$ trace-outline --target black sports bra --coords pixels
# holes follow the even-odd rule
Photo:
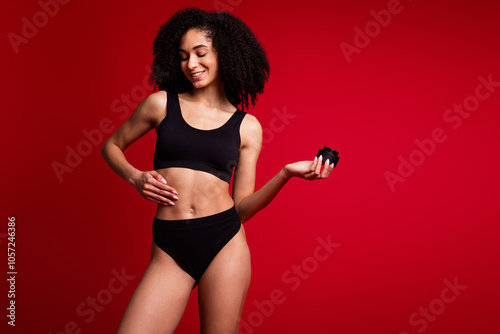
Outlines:
[[[154,169],[173,167],[183,167],[202,171],[210,173],[229,183],[239,157],[239,151],[241,140],[239,130],[243,117],[248,113],[237,109],[225,124],[216,129],[204,130],[191,127],[182,116],[177,93],[167,92],[167,115],[161,122],[158,129],[154,155]]]

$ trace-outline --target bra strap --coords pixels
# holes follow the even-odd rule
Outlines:
[[[177,120],[179,120],[180,109],[180,105],[179,101],[178,94],[174,92],[167,91],[167,117],[168,115],[172,116],[168,118],[174,118]]]

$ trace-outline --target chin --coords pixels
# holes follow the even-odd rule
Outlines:
[[[204,80],[200,82],[192,82],[193,87],[196,88],[203,88],[208,86],[212,83],[214,82],[212,81],[208,81]]]
[[[196,88],[202,88],[206,86],[206,84],[201,82],[194,82],[194,83],[192,82],[193,87]]]

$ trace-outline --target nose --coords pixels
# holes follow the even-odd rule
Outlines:
[[[196,59],[196,57],[191,56],[190,58],[189,56],[188,63],[188,69],[192,70],[193,69],[197,67],[198,63]]]

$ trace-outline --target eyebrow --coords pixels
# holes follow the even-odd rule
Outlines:
[[[207,47],[206,45],[198,45],[194,47],[193,46],[193,50],[195,50],[202,47],[208,48]],[[178,50],[181,51],[186,52],[185,50],[181,49]]]

